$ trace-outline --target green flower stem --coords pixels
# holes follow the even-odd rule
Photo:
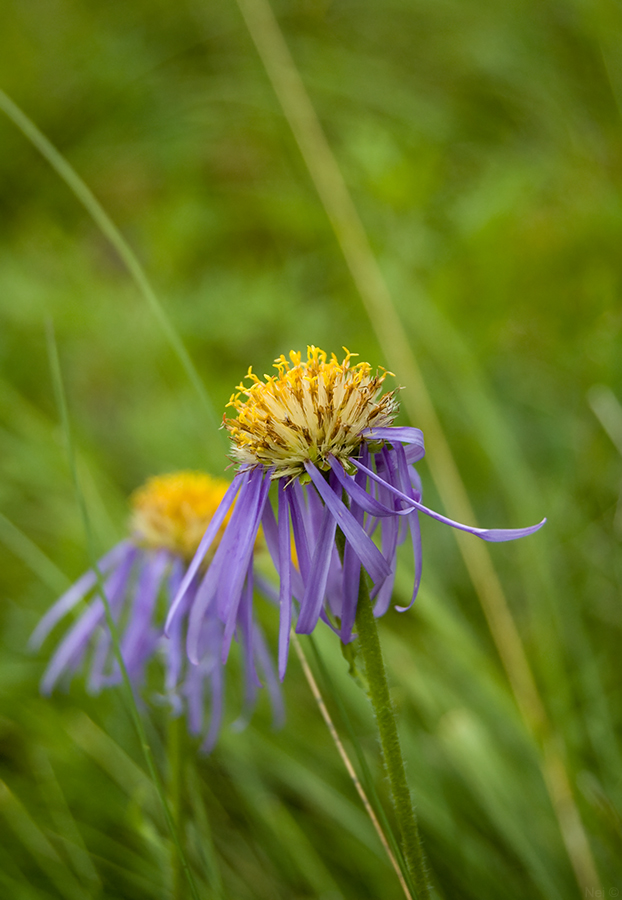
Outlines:
[[[400,834],[404,857],[415,886],[418,900],[427,900],[430,896],[430,890],[416,816],[409,791],[399,739],[395,715],[390,695],[377,627],[369,592],[363,573],[361,573],[356,619],[356,626],[368,682],[368,694],[372,704],[379,732],[383,757],[390,784],[392,800]]]

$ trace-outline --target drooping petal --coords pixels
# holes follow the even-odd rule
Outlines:
[[[286,486],[285,490],[289,497],[289,501],[296,552],[299,570],[304,581],[308,578],[311,562],[310,555],[308,530],[305,523],[305,508],[304,495],[298,481]]]
[[[202,581],[196,589],[192,602],[189,606],[188,623],[186,642],[188,657],[192,665],[198,665],[200,653],[199,646],[204,620],[208,610],[215,600],[218,587],[223,556],[219,554],[222,544],[221,544]]]
[[[356,616],[360,579],[362,577],[361,564],[350,543],[346,542],[344,550],[343,569],[341,620],[340,635],[341,641],[345,644],[350,642],[352,638],[352,632]]]
[[[360,507],[371,515],[378,517],[393,517],[397,515],[408,515],[409,509],[398,510],[389,507],[381,503],[356,482],[355,478],[345,472],[341,463],[334,456],[329,456],[329,461],[333,472],[344,489],[349,495]]]
[[[238,613],[238,622],[242,648],[242,655],[246,688],[246,707],[251,710],[256,693],[256,689],[262,686],[255,669],[252,637],[253,629],[253,567],[251,562],[248,568],[244,585]]]
[[[222,633],[222,624],[214,616],[203,621],[198,649],[200,660],[197,665],[186,666],[182,692],[185,697],[189,730],[191,734],[198,735],[203,731],[205,715],[205,704],[204,700],[205,690],[209,687],[213,695],[214,683],[222,685],[222,667],[220,663],[220,648]]]
[[[484,529],[459,523],[428,508],[419,502],[409,497],[404,493],[391,485],[387,485],[392,493],[407,504],[412,504],[416,509],[437,520],[457,529],[470,533],[486,541],[493,542],[502,542],[520,538],[536,532],[547,522],[546,517],[536,525],[520,529]],[[352,458],[351,463],[363,471],[371,478],[379,482],[383,480],[370,469],[362,466],[356,459]]]
[[[357,555],[375,583],[382,582],[390,572],[390,567],[377,547],[341,500],[326,482],[321,473],[309,462],[305,462],[305,467],[322,499],[347,539],[352,545]]]
[[[153,626],[155,606],[165,572],[172,560],[169,550],[161,549],[147,556],[148,561],[144,568],[135,590],[133,607],[121,641],[122,656],[131,675],[136,667],[140,666],[145,657],[149,655],[149,651],[145,652],[148,644],[156,644],[158,635]]]
[[[56,650],[44,674],[41,684],[41,692],[46,695],[50,693],[65,669],[78,665],[82,658],[95,628],[104,617],[104,605],[101,598],[97,597],[69,631]],[[132,547],[130,551],[109,577],[104,587],[111,611],[115,611],[124,598],[131,571],[138,552],[137,548]]]
[[[188,587],[194,577],[218,532],[239,490],[248,480],[250,473],[245,469],[237,474],[222,499],[200,543],[196,553],[188,568],[168,613],[164,630],[168,634],[171,622]]]
[[[407,426],[389,426],[387,427],[382,427],[367,429],[362,432],[362,436],[371,441],[378,440],[386,441],[394,445],[398,443],[405,444],[413,446],[416,450],[411,452],[410,456],[417,456],[409,461],[414,462],[420,460],[425,454],[425,449],[423,432],[418,428]]]
[[[235,615],[247,566],[247,562],[241,572],[235,567],[242,564],[240,557],[240,543],[247,539],[257,513],[257,505],[258,495],[261,484],[261,472],[256,469],[246,473],[247,477],[243,481],[233,513],[212,560],[198,589],[190,611],[187,635],[187,650],[189,659],[193,665],[198,665],[200,656],[199,643],[203,628],[203,620],[209,606],[216,597],[218,614],[223,621],[228,617],[230,610],[224,606],[228,603],[231,592],[232,582],[240,582],[235,605]],[[229,641],[232,636],[236,621],[234,615]]]
[[[378,617],[385,614],[390,604],[393,590],[397,565],[396,554],[401,532],[405,524],[404,518],[382,518],[381,527],[381,543],[383,554],[391,563],[391,574],[382,585],[375,598],[374,615]],[[388,506],[396,506],[395,498],[391,494],[383,485],[377,484],[379,500]],[[385,446],[382,451],[381,459],[388,457],[389,451]],[[391,477],[391,472],[388,466],[384,466],[388,477]]]
[[[307,485],[299,490],[306,499],[305,521],[310,553],[313,555],[316,544],[323,526],[325,508],[318,491]]]
[[[79,603],[92,589],[97,584],[97,577],[94,570],[90,569],[86,572],[59,598],[41,619],[29,640],[28,645],[30,649],[38,649],[57,622]],[[97,568],[103,576],[114,567],[122,564],[124,558],[132,549],[132,544],[128,541],[122,541],[97,562]]]
[[[258,469],[255,482],[256,494],[250,503],[246,521],[239,530],[237,545],[229,551],[226,565],[230,566],[234,577],[226,580],[222,586],[222,594],[219,598],[219,614],[226,618],[222,650],[222,663],[226,662],[236,623],[237,611],[241,596],[244,581],[252,556],[255,542],[264,507],[267,501],[270,484],[271,472]]]
[[[280,611],[278,655],[278,666],[279,676],[282,682],[284,677],[287,665],[292,614],[291,563],[291,543],[289,519],[289,498],[280,479],[278,490],[278,537],[280,588],[279,603]]]
[[[422,546],[418,511],[414,510],[408,517],[408,522],[413,548],[415,571],[415,576],[412,595],[410,603],[405,607],[396,606],[397,610],[401,612],[407,611],[413,604],[417,596],[420,585],[422,573]],[[415,489],[412,485],[409,472],[414,470],[408,464],[406,455],[402,446],[398,444],[394,449],[397,455],[398,469],[402,489],[410,496],[415,497]]]
[[[186,593],[179,609],[179,615],[175,617],[171,625],[168,638],[164,637],[165,645],[165,691],[171,698],[178,686],[183,668],[183,625],[184,613],[194,594],[192,586]],[[173,561],[168,580],[168,592],[169,598],[175,598],[183,577],[183,564],[180,558],[176,557]]]
[[[305,586],[305,591],[296,627],[296,633],[311,633],[314,629],[320,615],[325,594],[329,568],[332,554],[337,523],[329,508],[325,507],[323,519],[318,538],[312,558],[310,574]]]
[[[277,678],[263,633],[259,625],[255,622],[253,633],[254,650],[265,680],[266,685],[272,705],[273,713],[273,727],[277,728],[282,726],[285,716],[284,704],[279,679]]]

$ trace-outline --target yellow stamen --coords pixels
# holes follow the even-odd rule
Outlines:
[[[323,469],[329,468],[328,455],[333,455],[344,462],[358,451],[366,428],[390,426],[397,412],[395,391],[379,396],[380,389],[388,372],[381,370],[374,374],[368,362],[349,364],[354,355],[344,348],[345,357],[341,364],[333,353],[329,361],[325,352],[314,346],[307,346],[307,360],[303,363],[301,352],[290,351],[289,360],[282,354],[274,363],[278,376],[266,376],[263,382],[249,368],[247,377],[251,385],[238,384],[228,404],[237,411],[237,419],[224,418],[224,424],[232,437],[234,457],[241,464],[274,467],[273,478],[301,476],[305,474],[304,462],[310,461]]]
[[[181,471],[175,473],[153,477],[131,495],[130,502],[132,507],[131,526],[134,538],[146,547],[168,549],[188,560],[194,556],[203,535],[229,485],[226,480],[212,477],[204,473],[188,471]],[[210,557],[216,549],[232,510],[230,510],[220,531],[212,545]]]

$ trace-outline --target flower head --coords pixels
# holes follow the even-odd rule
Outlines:
[[[188,569],[188,563],[197,550],[203,533],[214,517],[229,488],[228,482],[197,472],[178,472],[149,479],[131,498],[130,538],[115,546],[97,565],[112,613],[119,629],[121,653],[130,678],[136,687],[144,685],[147,665],[154,656],[161,656],[164,667],[163,696],[176,714],[186,711],[191,733],[204,735],[203,749],[211,749],[217,737],[223,712],[224,675],[221,654],[224,625],[214,611],[203,616],[197,635],[197,665],[189,665],[184,651],[189,611],[198,595],[198,578],[189,585],[168,639],[164,636],[163,621]],[[81,601],[88,598],[87,607],[65,634],[53,655],[42,680],[42,692],[50,693],[61,678],[71,678],[87,658],[88,662],[87,688],[96,693],[106,686],[120,683],[121,675],[113,653],[110,632],[106,625],[103,602],[96,592],[97,574],[90,569],[50,608],[31,637],[31,646],[38,647],[58,622]],[[242,645],[245,687],[245,708],[250,712],[260,683],[254,666],[259,665],[271,695],[276,718],[281,716],[281,697],[263,634],[252,615],[252,578],[238,607],[237,633]],[[211,548],[215,552],[228,520],[224,516]],[[210,723],[205,721],[205,693],[210,692]]]
[[[358,452],[365,432],[371,428],[390,426],[398,410],[394,392],[378,395],[388,372],[383,371],[373,374],[370,365],[364,361],[351,366],[350,361],[354,355],[347,351],[344,360],[340,364],[334,354],[327,362],[327,353],[311,345],[307,350],[307,360],[303,362],[301,353],[290,352],[290,362],[282,354],[274,363],[278,376],[265,375],[263,382],[249,368],[247,376],[251,386],[239,385],[227,405],[238,411],[235,419],[225,418],[224,423],[232,438],[232,450],[235,460],[242,465],[260,465],[271,469],[272,479],[305,476],[305,462],[310,462],[325,471],[329,469],[331,455],[343,462]]]
[[[535,532],[545,521],[525,529],[491,530],[459,524],[421,504],[421,482],[413,465],[425,455],[423,433],[417,428],[392,426],[397,410],[396,392],[379,393],[388,372],[373,373],[368,363],[351,364],[348,350],[342,362],[310,345],[306,361],[293,352],[274,361],[278,374],[261,380],[248,369],[249,386],[239,385],[229,403],[238,416],[224,419],[239,470],[204,535],[169,612],[166,628],[171,628],[196,573],[209,553],[213,555],[189,613],[188,650],[191,661],[197,659],[197,636],[203,616],[215,605],[225,625],[222,658],[226,657],[244,595],[247,572],[251,572],[255,537],[260,524],[279,578],[280,629],[279,638],[279,676],[285,675],[294,598],[299,604],[296,632],[309,634],[321,618],[338,632],[343,642],[351,641],[362,569],[369,575],[376,616],[388,611],[395,575],[397,546],[411,534],[416,572],[410,607],[419,589],[422,559],[418,512],[492,542],[510,540]],[[276,516],[269,498],[269,487],[277,480]],[[338,554],[334,540],[338,527],[344,538],[343,552]],[[295,553],[294,563],[290,530],[293,534]],[[223,534],[219,530],[230,515]]]

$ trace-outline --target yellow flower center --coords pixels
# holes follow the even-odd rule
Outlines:
[[[341,364],[333,353],[329,361],[325,352],[313,346],[308,346],[306,362],[301,360],[301,353],[290,352],[289,361],[282,355],[274,363],[278,376],[264,375],[264,382],[249,369],[247,377],[251,385],[240,384],[227,405],[237,410],[237,419],[224,418],[224,423],[232,438],[234,459],[241,464],[275,467],[273,478],[301,476],[305,474],[304,462],[309,461],[323,469],[329,468],[328,455],[332,454],[344,462],[358,451],[366,428],[390,426],[397,412],[395,391],[379,396],[379,392],[387,373],[384,369],[374,374],[368,362],[350,364],[353,355],[344,348],[346,355]]]
[[[168,549],[188,560],[193,557],[210,521],[229,486],[226,480],[212,477],[200,472],[182,471],[175,473],[153,477],[133,493],[130,499],[132,509],[131,526],[135,539],[144,546],[156,549]],[[210,559],[216,549],[232,510],[231,509],[210,549]]]

